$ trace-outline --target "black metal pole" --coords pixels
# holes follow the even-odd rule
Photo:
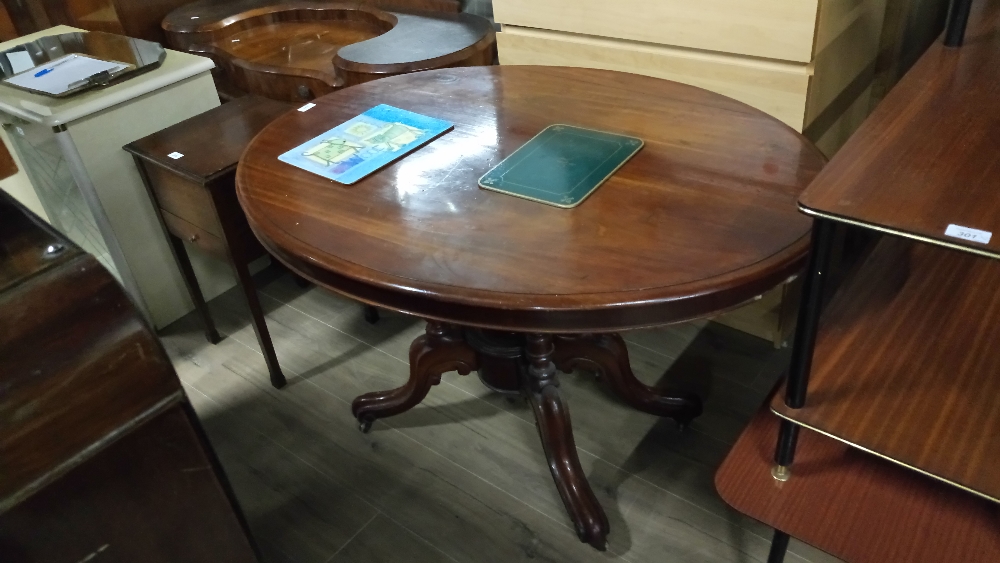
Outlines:
[[[792,464],[797,443],[800,428],[799,425],[788,420],[782,419],[779,431],[779,435],[774,460],[777,466],[772,471],[772,475],[776,480],[784,481],[788,480],[789,476],[788,467]]]
[[[811,239],[811,246],[808,264],[803,283],[802,294],[786,387],[785,403],[788,407],[796,409],[804,406],[814,348],[822,306],[823,286],[827,276],[833,243],[834,223],[828,220],[816,218],[814,222]],[[799,428],[796,424],[783,420],[780,429],[775,455],[776,466],[771,473],[777,480],[788,480],[788,467],[793,461]]]
[[[832,248],[834,225],[830,220],[816,218],[814,222],[811,241],[811,248],[806,276],[803,282],[802,294],[786,387],[785,404],[791,408],[800,408],[804,406],[813,353],[822,306],[823,287],[828,271]]]
[[[950,47],[958,47],[962,45],[971,9],[972,0],[952,0],[945,33],[944,45]]]
[[[775,530],[768,558],[766,563],[783,563],[789,542],[791,536],[779,530]]]

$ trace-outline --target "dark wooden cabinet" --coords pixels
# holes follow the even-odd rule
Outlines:
[[[91,257],[0,191],[0,478],[0,560],[4,563],[37,563],[85,561],[167,563],[250,563],[257,560],[243,517],[162,346],[138,314],[113,276]]]
[[[19,34],[23,35],[61,24],[77,27],[90,31],[103,31],[164,43],[164,36],[159,24],[164,16],[174,9],[190,2],[190,0],[3,0],[3,4]]]
[[[157,211],[192,300],[204,323],[207,339],[214,344],[219,338],[188,257],[185,242],[211,256],[229,263],[244,294],[253,319],[253,327],[268,366],[272,384],[276,387],[283,387],[285,380],[278,363],[249,269],[249,263],[267,254],[250,229],[235,193],[235,173],[238,160],[245,147],[256,134],[275,118],[294,106],[255,96],[247,96],[233,101],[127,145],[123,148],[132,154]]]
[[[161,23],[165,16],[177,8],[192,3],[192,0],[2,0],[0,11],[0,34],[5,34],[4,39],[10,39],[17,35],[24,35],[62,24],[81,28],[90,31],[102,31],[165,43],[165,38]],[[360,0],[364,3],[390,9],[456,12],[460,9],[458,0]],[[213,4],[225,4],[234,0],[215,0],[206,3]],[[10,21],[10,26],[5,26],[4,11]],[[289,2],[293,0],[272,0],[276,4]],[[329,0],[304,0],[315,2],[325,2]]]

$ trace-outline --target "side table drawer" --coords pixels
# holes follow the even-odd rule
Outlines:
[[[224,236],[210,193],[206,188],[177,175],[159,166],[148,163],[143,163],[157,201],[158,207],[218,237]]]
[[[166,210],[160,209],[167,228],[170,233],[195,246],[206,253],[221,260],[229,260],[226,243],[223,239],[177,216]]]

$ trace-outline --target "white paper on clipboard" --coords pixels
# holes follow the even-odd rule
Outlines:
[[[16,86],[53,95],[59,95],[71,90],[71,86],[96,74],[107,71],[113,74],[127,68],[127,64],[97,59],[77,54],[71,54],[31,69],[15,76],[5,79],[4,82]],[[52,70],[40,76],[36,75],[46,69]]]

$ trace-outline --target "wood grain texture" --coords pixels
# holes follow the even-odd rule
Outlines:
[[[115,279],[92,257],[62,238],[38,219],[28,219],[28,212],[0,191],[0,273],[0,282],[5,282],[0,293],[0,355],[5,363],[0,378],[0,458],[5,460],[0,471],[0,512],[57,477],[75,460],[122,427],[143,416],[169,398],[180,399],[180,385],[158,341],[140,319]],[[43,256],[50,244],[66,248],[50,259]]]
[[[24,35],[30,34],[40,30],[42,23],[37,20],[30,4],[22,4],[7,1],[9,2],[3,2],[3,9],[10,22],[11,29],[5,25],[4,31],[5,35],[4,40],[6,41]],[[33,6],[37,11],[40,6]]]
[[[996,505],[952,487],[899,467],[808,430],[801,433],[791,479],[781,484],[770,475],[779,418],[761,410],[740,438],[716,474],[716,485],[720,495],[737,510],[852,563],[906,562],[911,563],[987,563],[1000,559],[1000,537],[997,533],[1000,517]]]
[[[761,60],[678,48],[665,45],[646,44],[619,39],[587,36],[508,25],[496,36],[500,63],[504,65],[538,65],[584,67],[635,73],[675,81],[705,89],[733,98],[774,116],[798,131],[803,130],[806,105],[812,71],[804,64]]]
[[[823,164],[823,158],[811,144],[776,120],[735,101],[696,88],[640,76],[594,70],[541,67],[477,67],[403,75],[350,88],[321,99],[308,113],[292,112],[268,126],[249,146],[237,171],[238,194],[254,230],[270,252],[315,281],[362,300],[430,318],[489,328],[580,332],[676,322],[730,308],[778,284],[802,266],[809,224],[790,205]],[[477,178],[551,123],[564,123],[638,136],[646,146],[580,206],[567,211],[477,188]],[[278,155],[369,108],[372,99],[454,122],[455,130],[355,185],[344,187],[276,160]]]
[[[818,7],[818,0],[761,0],[749,3],[732,0],[711,0],[695,3],[678,0],[661,0],[654,2],[639,0],[621,0],[612,4],[598,0],[494,0],[493,7],[496,21],[505,24],[591,35],[626,39],[712,51],[791,61],[808,62],[812,59]]]
[[[163,210],[183,219],[219,237],[223,237],[223,230],[218,218],[212,199],[211,194],[204,186],[177,175],[172,171],[159,166],[148,166],[144,163],[145,172],[149,178],[156,204]]]
[[[171,11],[187,3],[187,0],[40,0],[30,4],[37,4],[36,11],[45,15],[45,22],[38,21],[37,12],[34,18],[37,24],[35,31],[60,24],[68,25],[91,31],[99,31],[143,39],[160,43],[164,43],[164,35],[160,25],[161,20]]]
[[[192,427],[192,422],[180,405],[176,405],[101,451],[87,462],[74,468],[57,481],[8,512],[0,515],[0,549],[5,563],[32,563],[44,561],[78,561],[88,557],[110,563],[141,561],[152,563],[172,563],[180,561],[195,563],[253,563],[257,560],[212,466],[210,455]]]
[[[1000,117],[1000,106],[994,102],[1000,95],[1000,2],[989,0],[974,3],[965,45],[960,49],[946,48],[938,42],[931,47],[886,98],[801,198],[803,210],[911,236],[917,236],[936,243],[955,245],[996,257],[1000,256],[1000,237],[995,237],[986,245],[943,235],[949,223],[996,233],[1000,230],[1000,204],[994,196],[994,178],[1000,171],[1000,162],[995,157],[995,124]]]
[[[215,29],[225,26],[227,20],[236,14],[252,11],[263,13],[275,6],[287,5],[334,4],[357,7],[362,6],[390,10],[396,9],[435,12],[459,12],[459,0],[345,0],[341,2],[333,2],[325,0],[196,0],[187,3],[163,17],[161,25],[165,32],[189,33],[210,26]]]
[[[1000,355],[995,344],[1000,338],[1000,301],[994,289],[1000,279],[1000,265],[991,260],[886,236],[852,280],[845,283],[824,314],[816,344],[806,406],[797,410],[785,407],[781,393],[771,404],[777,413],[845,441],[993,499],[1000,499],[1000,410],[995,399],[1000,390]]]
[[[257,96],[246,96],[174,125],[126,145],[124,150],[198,183],[206,183],[225,173],[234,171],[237,161],[251,139],[270,122],[296,106]],[[185,156],[179,159],[170,158],[168,155],[177,151]]]
[[[4,42],[9,41],[19,36],[15,22],[11,15],[11,11],[4,5],[0,4],[0,41]]]
[[[220,5],[207,2],[194,3],[171,13],[163,22],[170,44],[176,48],[212,57],[220,67],[219,77],[239,90],[287,101],[308,100],[346,86],[390,75],[442,67],[492,64],[495,48],[495,35],[489,21],[478,16],[462,13],[397,14],[378,9],[369,2],[338,3],[326,2],[263,2],[255,0]]]

